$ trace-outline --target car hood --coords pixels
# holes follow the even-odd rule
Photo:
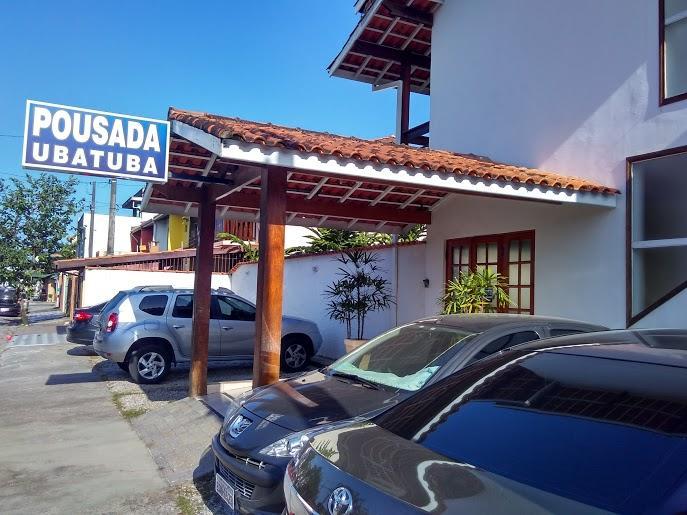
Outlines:
[[[380,411],[394,405],[409,394],[382,389],[378,390],[352,383],[348,380],[334,377],[315,371],[289,380],[280,382],[257,391],[243,402],[243,408],[260,417],[291,431],[299,431],[320,425]]]

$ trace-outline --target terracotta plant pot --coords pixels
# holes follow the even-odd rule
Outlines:
[[[364,339],[350,339],[346,338],[344,342],[346,353],[350,353],[351,352],[365,343],[370,340]]]

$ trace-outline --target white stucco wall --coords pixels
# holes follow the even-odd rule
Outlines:
[[[435,15],[432,45],[431,137],[432,147],[488,156],[494,160],[549,170],[568,175],[586,177],[625,190],[626,157],[687,144],[687,101],[658,107],[658,6],[654,0],[542,0],[487,2],[480,0],[453,0],[445,2]],[[445,238],[532,229],[536,229],[536,313],[576,316],[618,327],[625,325],[625,196],[619,196],[617,209],[606,211],[457,196],[434,213],[428,239],[426,269],[433,279],[443,274]],[[679,295],[662,308],[661,324],[686,327],[687,297]],[[435,299],[428,293],[425,309],[430,310]],[[440,287],[434,279],[432,294]]]
[[[324,340],[320,354],[327,357],[336,358],[344,353],[343,341],[345,337],[345,330],[344,326],[329,319],[325,310],[325,300],[323,293],[327,286],[335,280],[337,270],[340,265],[336,260],[338,254],[321,255],[287,258],[285,262],[284,295],[283,312],[288,315],[303,317],[317,323]],[[366,322],[365,336],[370,338],[390,328],[417,318],[424,314],[424,287],[422,283],[424,276],[424,244],[406,246],[400,246],[398,250],[398,282],[395,281],[393,251],[390,247],[375,250],[381,259],[380,267],[384,275],[391,283],[392,291],[398,285],[398,305],[387,311],[371,314]],[[232,275],[232,289],[238,294],[252,301],[256,299],[257,271],[257,264],[243,264],[238,267]]]
[[[144,271],[118,270],[95,268],[85,269],[81,306],[89,306],[106,301],[113,297],[117,292],[138,286],[149,285],[169,285],[179,288],[193,288],[194,278],[194,272]],[[212,288],[224,287],[231,288],[231,277],[226,274],[212,274]]]
[[[445,240],[453,238],[531,230],[535,230],[535,314],[571,317],[619,328],[625,325],[624,287],[619,289],[613,282],[619,280],[616,273],[608,267],[609,255],[617,260],[624,259],[624,233],[613,230],[613,212],[599,208],[564,206],[471,196],[457,196],[443,205],[433,214],[433,224],[429,227],[426,247],[426,275],[430,280],[430,287],[426,289],[425,302],[427,314],[435,312],[438,306],[437,301],[443,289],[445,272]]]

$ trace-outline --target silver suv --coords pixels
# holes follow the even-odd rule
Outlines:
[[[138,383],[156,383],[164,378],[173,363],[187,362],[191,359],[192,340],[193,290],[167,287],[142,287],[119,292],[102,310],[94,340],[94,350],[103,357],[116,363]],[[208,345],[209,359],[227,362],[238,361],[253,361],[256,310],[254,304],[226,289],[212,290],[210,328]],[[322,338],[315,323],[301,318],[285,316],[282,320],[282,335],[281,350],[282,366],[288,370],[301,370],[321,346]]]

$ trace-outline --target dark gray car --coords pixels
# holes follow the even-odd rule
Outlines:
[[[98,318],[102,310],[107,303],[105,302],[91,306],[75,309],[72,320],[67,327],[67,332],[66,339],[68,342],[86,345],[92,345],[95,334],[98,327]]]
[[[606,332],[565,337],[525,345],[484,360],[443,380],[368,422],[344,426],[325,433],[312,435],[287,471],[284,483],[288,514],[465,513],[650,513],[654,514],[685,513],[687,499],[687,331],[647,330]]]
[[[603,327],[571,320],[523,315],[477,314],[440,316],[425,319],[388,331],[342,358],[327,368],[250,392],[228,411],[221,431],[213,440],[212,446],[216,459],[216,486],[219,493],[236,511],[280,513],[284,502],[281,484],[287,463],[299,449],[303,434],[315,428],[326,428],[332,424],[357,418],[370,418],[469,364],[503,349],[529,341],[561,335],[603,330]]]
[[[19,301],[17,292],[15,288],[7,287],[0,287],[0,316],[7,316],[16,317],[20,316],[21,312],[20,302]]]

